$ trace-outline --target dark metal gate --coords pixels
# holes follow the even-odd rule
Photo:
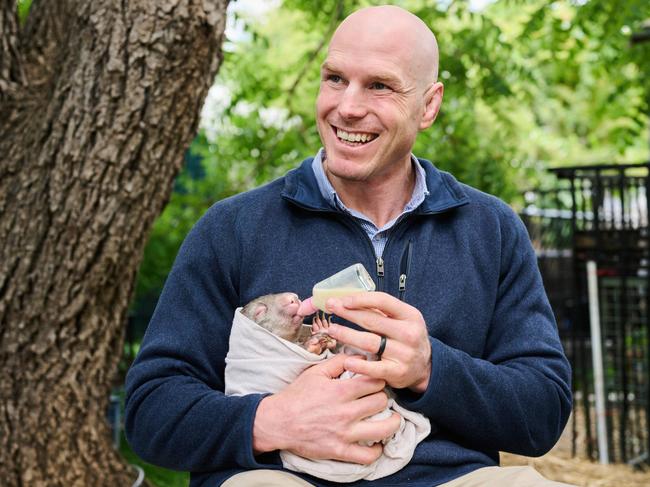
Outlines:
[[[572,426],[572,447],[574,455],[580,453],[597,460],[598,448],[596,439],[594,386],[587,290],[586,261],[593,260],[597,264],[603,360],[605,376],[607,443],[609,460],[613,462],[649,463],[650,437],[648,422],[650,415],[650,292],[650,244],[648,230],[648,197],[650,193],[650,162],[642,164],[585,166],[554,169],[558,185],[551,191],[526,193],[527,205],[522,214],[536,249],[544,283],[556,316],[561,337],[573,369],[574,411]]]

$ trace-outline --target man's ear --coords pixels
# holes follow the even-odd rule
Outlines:
[[[444,87],[441,82],[435,82],[429,86],[424,95],[425,105],[421,120],[419,126],[419,130],[424,130],[430,127],[435,120],[439,111],[443,97]]]
[[[255,308],[253,315],[254,315],[254,321],[259,322],[260,320],[264,315],[267,311],[268,309],[267,305],[260,303],[258,303]]]

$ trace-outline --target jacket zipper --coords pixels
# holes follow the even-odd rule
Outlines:
[[[363,234],[365,238],[365,241],[369,243],[373,257],[375,258],[376,270],[376,291],[384,291],[384,286],[383,284],[385,272],[385,262],[381,256],[377,256],[374,246],[371,240],[361,226],[349,215],[343,213],[341,215],[343,220],[355,228],[355,230]],[[395,235],[399,227],[403,225],[404,221],[408,219],[409,214],[401,216],[392,228],[391,235]],[[384,247],[384,253],[386,252],[392,239],[389,236]],[[408,248],[407,266],[410,260],[410,251],[411,243],[409,239]],[[401,292],[402,286],[400,285],[399,299],[402,299],[403,293]],[[404,275],[404,284],[406,279]],[[400,283],[402,279],[400,275]]]
[[[337,216],[347,225],[353,228],[355,232],[362,234],[369,247],[376,264],[376,273],[377,277],[376,290],[383,291],[383,283],[385,271],[385,264],[382,256],[377,256],[371,240],[363,229],[354,219],[354,218],[346,213],[334,210],[315,209],[301,204],[294,200],[294,204],[307,210],[325,213],[330,213]],[[406,287],[406,272],[410,264],[411,246],[410,239],[407,248],[407,253],[406,270],[400,274],[399,295],[399,299],[402,300]],[[409,213],[400,217],[393,227],[392,235],[395,235],[397,230],[412,213]],[[384,248],[384,253],[388,249],[391,238],[389,237]]]
[[[376,260],[376,268],[377,276],[383,278],[384,276],[384,262],[382,257],[377,257]]]
[[[400,300],[403,300],[405,295],[407,278],[410,268],[410,264],[412,253],[412,241],[409,239],[404,253],[401,260],[400,265],[400,273],[398,287],[399,292],[398,295]]]
[[[386,253],[392,240],[391,237],[397,234],[397,230],[402,227],[404,223],[410,215],[410,213],[400,216],[393,226],[389,236],[386,241],[384,248],[384,253]],[[377,257],[375,252],[376,260],[376,268],[377,278],[383,282],[384,278],[385,270],[385,262],[381,256]],[[383,290],[379,285],[377,290]],[[373,247],[373,254],[374,252],[374,245]]]
[[[381,256],[377,256],[372,243],[363,229],[358,225],[356,221],[352,220],[352,223],[360,229],[366,236],[367,241],[370,242],[376,263],[377,287],[377,291],[383,291],[383,284],[385,272],[385,262]],[[386,241],[384,248],[384,254],[387,251],[392,240],[391,237],[396,235],[399,228],[401,228],[410,215],[410,213],[401,216],[394,224],[390,235]],[[401,301],[403,296],[402,287],[402,275],[400,275],[400,283],[398,296]],[[411,241],[409,240],[407,247],[408,251],[407,266],[410,265],[410,255]],[[404,275],[404,289],[405,291],[406,272],[400,273]]]
[[[363,238],[368,244],[376,265],[376,291],[383,291],[384,267],[384,262],[382,258],[377,256],[371,240],[367,234],[359,224],[354,219],[354,218],[346,213],[335,212],[345,224],[354,229],[354,231],[363,235]]]

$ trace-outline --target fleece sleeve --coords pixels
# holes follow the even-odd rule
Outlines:
[[[399,391],[401,402],[405,407],[422,413],[432,421],[433,428],[438,427],[468,446],[484,450],[500,450],[531,456],[543,455],[554,445],[566,424],[571,408],[570,368],[558,336],[556,324],[542,284],[535,255],[523,224],[516,215],[505,212],[506,224],[502,224],[500,271],[498,290],[483,355],[475,358],[430,336],[432,359],[430,381],[424,394],[418,395],[405,391]],[[471,335],[471,325],[464,332]]]
[[[211,224],[208,216],[200,220],[183,243],[166,283],[136,359],[126,378],[125,428],[128,441],[136,453],[147,461],[167,468],[197,472],[230,468],[274,468],[259,463],[253,455],[252,430],[256,410],[263,396],[256,394],[234,397],[224,395],[224,363],[233,312],[237,304],[238,275],[235,269],[239,259],[234,241],[234,234],[222,225]]]

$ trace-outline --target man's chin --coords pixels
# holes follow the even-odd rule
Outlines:
[[[367,181],[369,177],[369,173],[368,169],[372,166],[371,161],[363,160],[357,160],[350,158],[338,157],[335,153],[333,157],[327,156],[325,163],[325,168],[326,174],[348,181],[362,182]]]

